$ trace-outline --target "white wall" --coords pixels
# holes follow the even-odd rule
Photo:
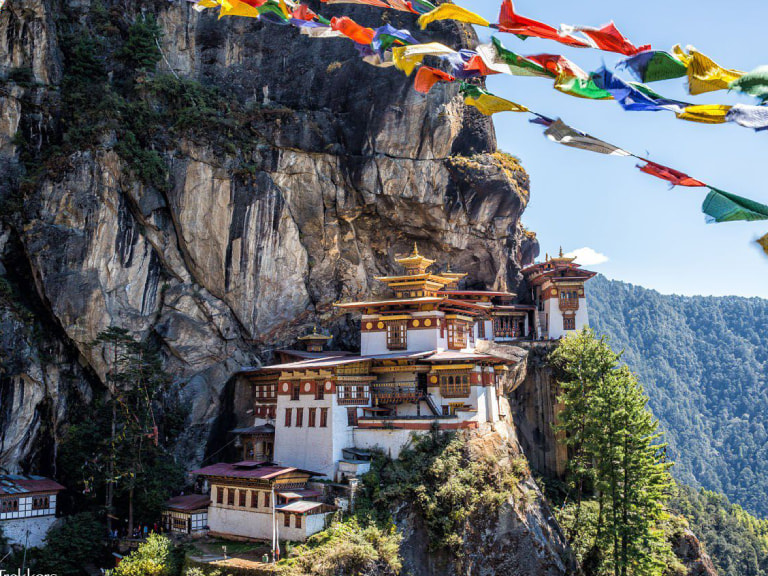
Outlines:
[[[210,531],[220,533],[258,539],[272,540],[272,513],[265,511],[238,509],[225,507],[212,503],[208,511],[208,523]]]
[[[563,325],[563,314],[559,307],[559,298],[552,298],[545,301],[545,311],[549,316],[549,339],[557,339],[566,335],[582,329],[589,324],[588,317],[587,301],[585,297],[579,298],[579,307],[575,315],[575,331],[565,331]]]
[[[9,520],[5,520],[0,523],[4,536],[8,539],[9,544],[32,547],[42,547],[48,531],[56,521],[56,517],[51,515],[45,516]]]
[[[280,540],[302,541],[313,534],[322,531],[325,527],[325,520],[329,513],[309,515],[301,517],[301,528],[295,528],[295,524],[296,514],[290,514],[290,527],[284,527],[284,514],[277,512],[278,524],[278,536]]]
[[[18,510],[13,512],[0,513],[0,521],[14,519],[30,517],[37,517],[49,515],[55,515],[56,511],[56,494],[48,495],[49,501],[49,507],[43,509],[33,510],[33,500],[34,496],[19,497]]]

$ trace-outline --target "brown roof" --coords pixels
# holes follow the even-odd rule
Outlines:
[[[211,465],[191,472],[193,474],[231,478],[254,479],[271,479],[292,472],[296,472],[319,476],[322,474],[291,467],[286,467],[271,465],[261,465],[257,463],[248,462],[246,465],[242,464],[220,463]]]
[[[0,495],[13,495],[30,493],[51,492],[58,492],[66,489],[65,487],[51,479],[40,476],[22,475],[0,475]]]
[[[165,508],[183,511],[189,511],[207,508],[211,501],[209,495],[195,494],[188,495],[183,495],[174,497],[168,500],[165,504]]]

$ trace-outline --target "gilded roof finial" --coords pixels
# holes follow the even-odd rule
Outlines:
[[[549,257],[548,253],[545,253],[545,262],[548,262],[549,261]]]
[[[419,254],[416,240],[414,243],[413,256],[418,256]]]
[[[564,257],[564,254],[562,246],[560,246],[559,257],[562,258]]]

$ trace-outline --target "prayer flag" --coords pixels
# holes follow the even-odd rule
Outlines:
[[[722,105],[693,105],[685,107],[681,112],[676,113],[677,117],[680,119],[703,123],[714,124],[725,123],[727,114],[732,106]]]
[[[260,16],[258,9],[253,7],[246,3],[239,0],[219,0],[220,6],[219,18],[226,16],[238,16],[254,18],[259,18]]]
[[[729,88],[735,90],[754,96],[764,101],[768,100],[768,66],[761,66],[733,81],[729,84]]]
[[[407,3],[411,6],[413,13],[423,14],[427,13],[435,9],[435,5],[430,2],[426,0],[413,0]]]
[[[585,78],[578,77],[564,71],[555,79],[554,88],[559,91],[572,96],[588,99],[601,100],[612,99],[614,98],[610,92],[603,89],[595,82],[592,76]]]
[[[451,82],[455,81],[455,77],[438,69],[427,66],[421,66],[417,72],[415,79],[414,86],[415,90],[426,95],[438,81],[442,81]]]
[[[386,3],[380,0],[321,0],[321,2],[329,4],[351,4],[368,5],[383,8],[389,8],[390,6]]]
[[[575,129],[565,124],[562,120],[558,119],[550,125],[544,133],[548,139],[566,146],[577,148],[603,154],[619,156],[631,156],[632,154],[624,150]]]
[[[492,37],[492,44],[485,44],[477,47],[477,53],[483,61],[487,68],[496,72],[512,75],[523,76],[554,77],[554,75],[549,72],[539,63],[517,54],[505,48],[498,38]]]
[[[395,66],[410,76],[416,66],[422,62],[424,57],[429,55],[434,56],[441,56],[457,54],[456,51],[440,43],[434,42],[432,43],[412,45],[400,47],[394,47],[392,49]]]
[[[476,107],[483,115],[491,115],[498,112],[508,111],[515,112],[525,112],[530,111],[526,107],[505,99],[496,96],[477,86],[469,84],[462,83],[461,90],[465,97],[465,104]]]
[[[503,32],[512,33],[523,37],[530,36],[554,40],[567,45],[578,47],[589,47],[589,43],[581,39],[567,34],[563,34],[553,27],[548,25],[519,15],[515,13],[512,0],[503,0],[499,17],[498,29]]]
[[[593,75],[596,85],[609,92],[618,103],[627,111],[652,111],[669,110],[681,113],[688,104],[666,99],[656,93],[646,86],[635,83],[628,83],[605,68],[603,68]]]
[[[570,34],[574,32],[580,32],[589,38],[592,47],[605,51],[613,52],[631,56],[650,50],[651,46],[647,45],[636,47],[620,33],[612,21],[600,28],[586,27],[576,27],[564,25],[561,26],[561,31]]]
[[[694,95],[728,88],[730,84],[743,76],[744,72],[731,69],[725,69],[689,45],[688,49],[689,55],[685,51],[678,45],[672,48],[675,56],[687,65],[687,72],[689,84],[689,92]]]
[[[660,51],[646,51],[638,54],[621,62],[616,66],[619,68],[627,68],[640,82],[652,82],[682,77],[687,75],[687,66],[668,52]]]
[[[404,29],[397,29],[387,24],[375,29],[374,37],[371,43],[372,48],[380,53],[389,49],[397,43],[402,44],[418,44],[418,41],[412,36],[408,30]]]
[[[426,28],[428,24],[436,21],[450,19],[465,23],[474,24],[487,27],[491,25],[488,21],[477,14],[457,5],[448,3],[450,4],[441,4],[431,11],[419,17],[418,22],[422,30]]]
[[[756,241],[761,247],[767,256],[768,254],[768,234],[766,234],[760,238]]]
[[[707,185],[683,173],[673,169],[650,161],[645,160],[646,166],[637,166],[643,172],[668,181],[674,186],[701,187]]]
[[[740,125],[759,131],[768,129],[768,106],[755,106],[740,104],[735,105],[727,112],[725,120],[729,122],[735,122]]]
[[[707,216],[707,222],[749,221],[764,220],[768,219],[768,206],[759,203],[709,186],[710,190],[702,206],[702,210]]]
[[[373,29],[364,27],[358,24],[348,17],[344,17],[338,18],[334,17],[331,21],[331,28],[340,32],[358,44],[369,45],[373,41],[375,34]]]

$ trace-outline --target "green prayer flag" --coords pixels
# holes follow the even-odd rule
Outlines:
[[[643,82],[652,82],[683,77],[687,75],[687,66],[668,52],[661,51],[657,51],[649,61],[644,74]]]
[[[527,76],[539,76],[543,77],[554,78],[555,74],[551,73],[542,65],[523,56],[521,56],[506,48],[496,36],[491,38],[493,50],[487,49],[487,44],[477,48],[478,52],[486,63],[495,71],[499,72],[503,71],[493,67],[493,63],[496,62],[506,65],[510,68],[502,72],[514,75]],[[493,62],[485,61],[492,56]]]
[[[736,90],[756,97],[764,101],[768,99],[768,66],[761,66],[733,81],[729,85],[729,89]]]
[[[702,210],[707,216],[709,222],[747,221],[768,220],[768,206],[762,204],[749,199],[745,198],[714,188],[710,186],[710,191],[703,203]]]
[[[555,81],[554,88],[562,92],[574,96],[583,98],[600,100],[613,99],[611,93],[597,86],[592,76],[588,78],[581,78],[563,73]]]

